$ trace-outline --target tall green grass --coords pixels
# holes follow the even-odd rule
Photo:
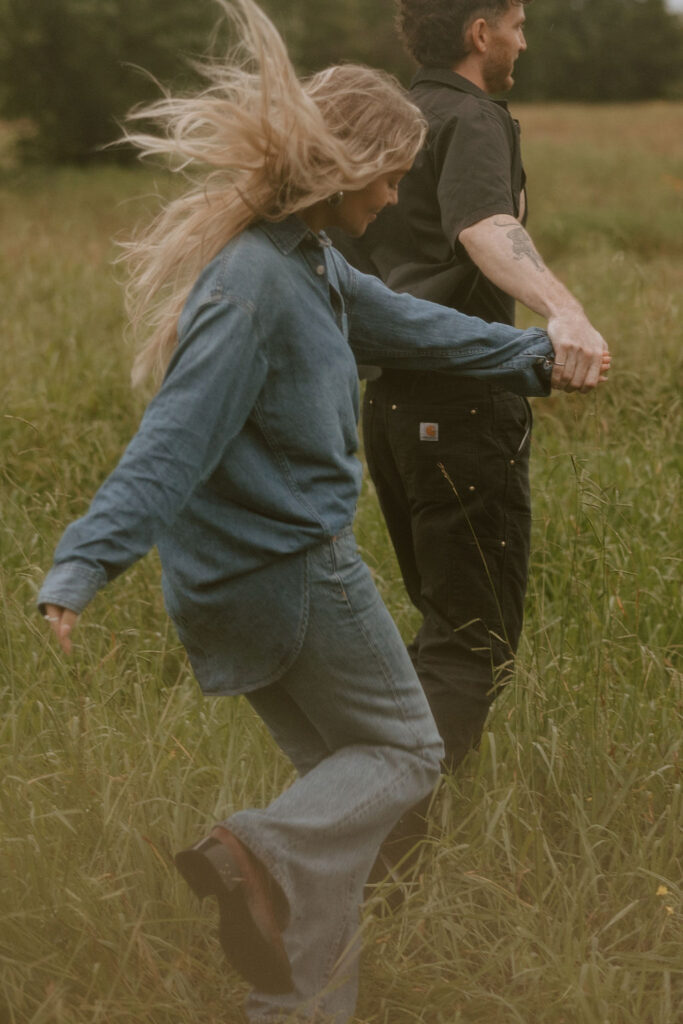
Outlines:
[[[610,384],[591,397],[558,395],[535,403],[534,544],[525,631],[514,682],[496,704],[481,749],[442,787],[433,805],[433,832],[422,862],[422,882],[399,911],[365,915],[366,948],[358,1024],[677,1024],[683,1002],[681,951],[681,541],[680,514],[683,249],[683,105],[623,108],[533,107],[520,111],[532,190],[530,230],[554,268],[581,298],[615,354]],[[241,1024],[244,985],[222,965],[210,910],[194,903],[171,867],[171,852],[238,807],[267,803],[293,776],[245,702],[202,699],[162,607],[153,553],[96,599],[79,626],[75,656],[66,661],[50,642],[34,607],[35,594],[63,526],[80,512],[134,430],[144,401],[130,392],[120,290],[111,267],[111,237],[145,215],[157,184],[150,172],[106,170],[15,172],[0,181],[0,289],[4,327],[0,346],[1,516],[0,766],[0,1023],[5,1024]],[[415,626],[370,484],[366,480],[357,518],[357,536],[406,639]],[[373,906],[380,909],[389,889],[379,888]]]

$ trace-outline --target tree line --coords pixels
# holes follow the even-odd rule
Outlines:
[[[103,158],[100,148],[118,135],[116,124],[130,107],[159,95],[159,86],[141,68],[162,83],[182,88],[194,80],[188,58],[202,54],[219,16],[214,0],[25,0],[0,0],[0,117],[29,119],[35,131],[25,142],[35,158],[56,161],[84,161]],[[528,9],[527,34],[530,49],[519,59],[514,97],[521,100],[628,101],[683,97],[683,20],[668,10],[664,0],[535,0]],[[414,67],[393,30],[395,0],[260,0],[284,36],[299,72],[307,73],[341,60],[353,60],[388,69],[408,84]],[[109,151],[109,157],[126,158],[123,152]]]

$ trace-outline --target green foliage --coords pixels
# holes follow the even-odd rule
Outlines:
[[[134,104],[159,96],[159,89],[140,69],[166,83],[172,79],[179,84],[189,75],[184,56],[202,53],[217,12],[210,0],[196,0],[191,4],[177,0],[35,0],[0,0],[0,98],[5,117],[29,117],[38,133],[24,145],[32,157],[50,161],[79,162],[97,159],[98,148],[115,140],[120,134],[116,124]],[[120,159],[122,152],[110,153]]]
[[[528,9],[528,52],[520,58],[515,96],[534,100],[623,101],[655,99],[673,95],[681,84],[683,53],[683,29],[680,17],[668,11],[664,0],[537,0]]]
[[[25,154],[52,162],[82,162],[103,159],[99,147],[117,139],[117,123],[133,105],[159,96],[158,87],[138,70],[142,68],[167,86],[180,87],[193,80],[186,58],[205,52],[220,12],[213,0],[33,0],[0,0],[0,112],[7,118],[29,118],[35,130],[21,142]],[[528,9],[529,51],[520,58],[516,94],[520,99],[629,100],[675,96],[680,89],[683,58],[683,32],[680,18],[666,11],[664,0],[537,0]],[[295,65],[303,74],[346,59],[386,68],[408,83],[413,67],[393,28],[395,0],[262,0],[262,5],[284,35]],[[128,150],[108,150],[108,159],[131,159]]]
[[[337,0],[333,2],[321,3],[314,0],[263,0],[262,6],[269,14],[285,37],[294,62],[301,72],[308,73],[335,63],[351,60],[386,69],[403,78],[409,78],[412,65],[394,29],[395,0]]]
[[[0,110],[7,118],[29,118],[35,131],[20,144],[25,156],[52,162],[84,162],[102,159],[101,147],[119,137],[118,123],[132,106],[159,96],[159,88],[148,76],[177,89],[194,80],[187,59],[207,52],[221,12],[214,0],[45,0],[0,0]],[[309,0],[266,0],[263,5],[286,37],[294,61],[303,73],[349,58],[392,68],[405,67],[406,62],[392,28],[393,0],[378,0],[370,6],[359,0],[313,6]],[[132,154],[125,148],[106,152],[109,159],[128,160]]]
[[[680,486],[683,210],[681,205],[683,104],[530,107],[520,111],[532,189],[531,230],[542,252],[581,300],[610,343],[614,360],[610,383],[591,396],[559,395],[534,402],[534,536],[525,628],[514,683],[498,698],[482,746],[437,795],[419,882],[400,913],[366,914],[361,996],[354,1024],[674,1024],[683,1004],[680,940],[683,911],[681,813],[681,551]],[[111,268],[112,237],[151,213],[149,196],[172,185],[140,168],[26,170],[0,183],[0,303],[4,313],[0,365],[0,775],[0,1022],[9,1024],[243,1024],[244,985],[222,964],[212,908],[193,900],[172,867],[172,852],[240,806],[263,806],[288,783],[292,772],[245,701],[201,698],[163,609],[157,558],[150,555],[98,597],[79,622],[73,659],[62,657],[33,607],[39,583],[65,524],[84,510],[94,489],[117,460],[141,415],[142,400],[130,392],[121,296]],[[416,627],[370,482],[366,480],[355,524],[360,546],[406,639]],[[392,891],[379,885],[371,905],[378,911]]]

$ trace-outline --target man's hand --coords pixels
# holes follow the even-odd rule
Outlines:
[[[78,615],[69,609],[59,606],[45,604],[45,618],[48,623],[55,634],[63,651],[68,655],[71,653],[71,634],[75,626],[78,619]]]
[[[548,333],[555,352],[555,362],[551,382],[553,388],[568,392],[578,391],[585,393],[596,387],[598,383],[607,379],[605,375],[609,369],[610,359],[607,345],[600,333],[593,327],[581,310],[566,313],[557,313],[548,320]]]

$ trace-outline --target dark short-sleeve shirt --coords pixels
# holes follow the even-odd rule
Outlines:
[[[518,124],[512,118],[504,101],[493,99],[475,85],[451,70],[422,68],[412,82],[410,96],[423,113],[428,123],[428,137],[412,168],[400,184],[398,206],[388,207],[368,229],[364,237],[351,243],[335,235],[334,240],[351,262],[363,271],[378,274],[392,289],[434,301],[486,320],[514,323],[514,300],[491,283],[473,263],[458,238],[463,229],[498,213],[519,217],[526,178],[522,164]]]

